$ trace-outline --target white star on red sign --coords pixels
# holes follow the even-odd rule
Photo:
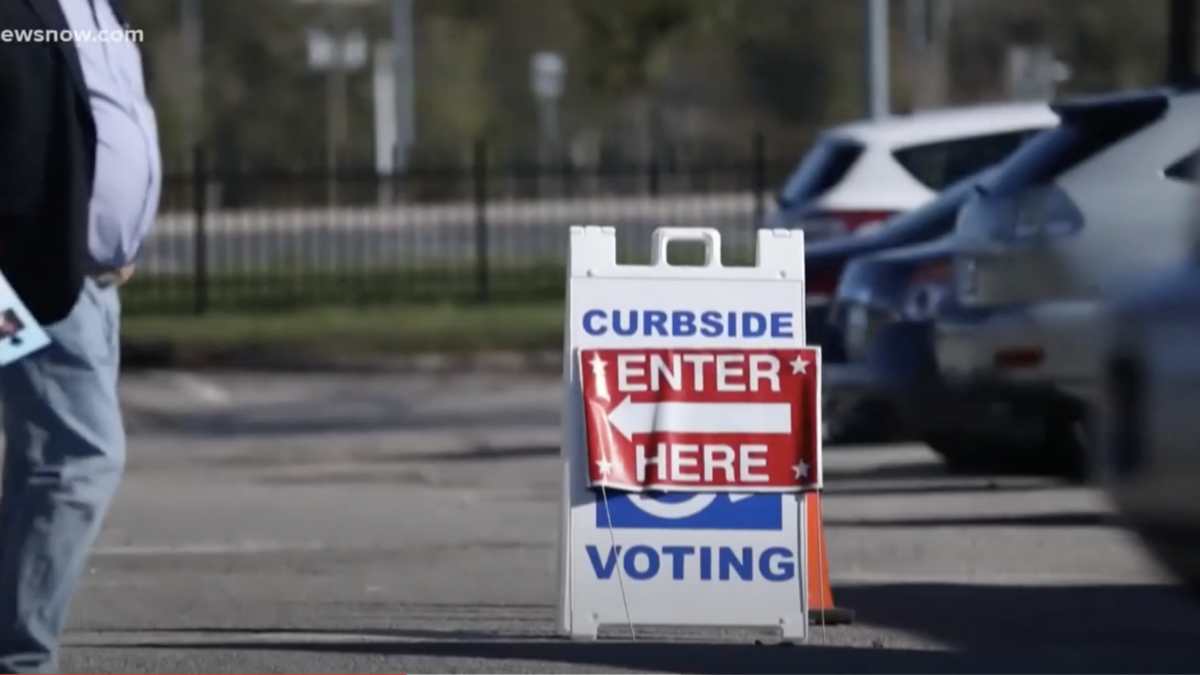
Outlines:
[[[791,362],[792,374],[805,374],[807,373],[806,369],[809,363],[804,358],[802,354]]]
[[[607,363],[599,354],[595,354],[589,362],[593,376],[594,394],[597,399],[605,401],[610,401],[610,395],[608,389],[608,384],[605,373]]]
[[[611,473],[614,467],[614,463],[605,458],[601,459],[596,462],[600,475],[607,477]]]
[[[795,479],[808,478],[810,469],[809,464],[805,462],[801,462],[793,466],[793,470],[795,475]]]

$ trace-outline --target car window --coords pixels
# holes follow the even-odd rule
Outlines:
[[[971,174],[942,190],[934,200],[915,210],[896,216],[880,234],[897,245],[909,245],[916,242],[931,240],[947,235],[954,230],[959,210],[976,193],[978,185],[986,187],[995,174],[995,169],[989,168],[982,171]]]
[[[818,197],[836,186],[846,175],[858,160],[864,150],[862,144],[848,139],[833,137],[824,137],[806,154],[781,191],[779,197],[780,204],[785,206],[797,204]]]
[[[1082,106],[1076,110],[1065,108],[1060,126],[1042,132],[1012,155],[1003,165],[996,180],[990,187],[991,192],[997,194],[1013,193],[1033,185],[1046,183],[1123,139],[1153,123],[1161,114],[1162,110],[1151,102],[1136,102],[1107,105]]]
[[[1030,138],[1038,133],[1041,129],[1029,129],[1017,131],[907,147],[894,151],[893,156],[914,178],[932,190],[942,190],[947,186],[1003,160]]]

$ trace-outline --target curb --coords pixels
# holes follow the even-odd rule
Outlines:
[[[122,345],[122,370],[130,371],[183,369],[195,371],[288,372],[406,373],[562,373],[562,353],[557,351],[497,351],[450,353],[391,354],[383,353],[334,353],[327,349],[302,349],[250,347],[217,348],[205,347],[187,348],[172,344],[127,344]]]

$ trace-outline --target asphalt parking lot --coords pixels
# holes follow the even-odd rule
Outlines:
[[[740,631],[645,634],[637,643],[617,637],[593,643],[564,642],[554,636],[558,386],[555,380],[478,376],[198,376],[165,374],[130,376],[125,385],[131,440],[131,467],[75,610],[63,666],[67,672],[441,672],[1008,672],[1194,672],[1200,660],[1200,605],[1188,604],[1113,520],[1102,498],[1088,490],[1035,479],[946,476],[924,447],[840,448],[827,453],[825,513],[835,600],[859,613],[854,626],[816,628],[806,646],[754,645],[765,636]]]

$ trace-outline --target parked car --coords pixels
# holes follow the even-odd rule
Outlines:
[[[1194,257],[1149,287],[1115,302],[1108,317],[1110,339],[1100,367],[1104,383],[1099,412],[1102,443],[1096,455],[1095,472],[1129,525],[1138,533],[1152,553],[1185,581],[1192,592],[1200,596],[1200,457],[1200,353],[1197,347],[1200,330],[1200,260]]]
[[[928,323],[951,284],[949,243],[944,239],[953,232],[958,211],[975,192],[976,183],[987,180],[993,171],[989,169],[958,182],[925,206],[899,217],[881,232],[867,237],[817,244],[810,249],[806,263],[806,276],[821,275],[835,266],[841,277],[826,325],[824,353],[833,355],[825,364],[823,402],[827,424],[827,439],[831,442],[882,442],[902,439],[908,429],[895,406],[890,384],[880,381],[882,375],[873,357],[874,342],[882,339],[889,344],[882,349],[891,350],[903,342],[904,359],[909,356],[910,341],[928,333]],[[932,365],[932,344],[928,339],[921,347]],[[901,355],[889,355],[887,368]],[[813,316],[820,311],[809,309]]]
[[[874,231],[884,226],[890,217],[922,206],[952,184],[1002,160],[1032,135],[1057,123],[1057,116],[1042,102],[969,107],[923,112],[877,120],[860,121],[833,128],[822,133],[777,195],[777,210],[768,216],[767,227],[803,229],[809,242]],[[828,294],[833,293],[836,280],[824,290]]]
[[[847,362],[826,367],[825,381],[829,383],[822,398],[838,408],[827,417],[831,424],[870,426],[874,431],[866,440],[897,440],[914,437],[915,429],[909,422],[908,407],[912,398],[928,400],[937,375],[932,346],[932,321],[952,286],[952,237],[857,258],[848,269],[838,290],[833,322],[842,338]],[[831,434],[850,435],[850,431],[832,429]]]
[[[956,229],[955,296],[936,321],[935,348],[942,381],[954,391],[955,412],[941,411],[924,422],[927,443],[957,463],[1029,463],[1049,472],[1082,476],[1086,465],[1089,411],[1100,384],[1094,365],[1099,357],[1099,310],[1103,297],[1140,284],[1179,261],[1188,247],[1191,198],[1190,165],[1200,143],[1200,129],[1194,122],[1200,110],[1200,91],[1163,90],[1080,99],[1056,105],[1061,126],[1041,133],[1002,164],[997,174],[961,211]]]

